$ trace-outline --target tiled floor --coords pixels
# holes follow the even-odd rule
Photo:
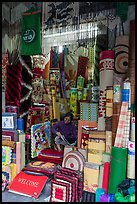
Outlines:
[[[37,199],[31,197],[20,195],[13,193],[7,191],[9,190],[5,190],[3,193],[2,191],[2,202],[49,202],[49,200],[51,192],[51,182],[48,182],[45,186],[42,192],[41,193],[40,197]]]

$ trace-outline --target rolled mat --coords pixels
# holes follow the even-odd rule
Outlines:
[[[118,36],[116,39],[115,48],[114,46],[115,54],[115,71],[116,73],[120,73],[122,74],[127,73],[128,69],[128,62],[129,46],[129,36],[127,35],[123,36],[122,34],[122,36]]]
[[[135,20],[136,19],[130,21],[130,28],[129,43],[129,66],[128,64],[129,68],[129,72],[131,84],[131,104],[134,104],[135,102]]]
[[[110,163],[109,162],[105,162],[104,164],[104,168],[103,177],[102,188],[105,189],[106,193],[108,193],[108,187],[109,181],[110,167]]]
[[[118,185],[125,179],[126,179],[126,175],[127,161],[127,148],[118,148],[113,146],[112,149],[112,159],[110,163],[110,169],[109,184],[108,193],[115,193]]]
[[[99,166],[99,177],[98,188],[102,188],[103,174],[104,168],[104,164],[103,164]]]
[[[99,65],[100,79],[100,92],[99,105],[99,109],[98,126],[98,130],[105,130],[105,125],[106,107],[106,90],[107,86],[113,86],[113,82],[114,66],[114,51],[110,50],[105,50],[100,53],[100,61]]]
[[[135,179],[135,142],[133,142],[129,141],[128,146],[128,154],[127,169],[127,178],[131,179]]]

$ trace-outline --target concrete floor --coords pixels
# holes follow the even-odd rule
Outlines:
[[[48,182],[45,186],[38,199],[36,199],[32,197],[25,196],[16,194],[11,192],[8,192],[8,190],[6,190],[3,192],[2,193],[2,202],[49,202],[50,197],[51,193],[51,182]]]

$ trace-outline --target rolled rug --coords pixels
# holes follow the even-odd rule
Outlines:
[[[104,168],[103,177],[102,188],[105,189],[106,193],[108,193],[108,187],[109,181],[110,167],[110,162],[105,162],[104,164]]]
[[[112,150],[112,154],[111,152],[112,158],[110,164],[110,169],[109,184],[108,191],[109,195],[111,193],[115,193],[117,189],[117,187],[122,181],[126,179],[126,175],[127,161],[127,148],[122,148],[114,147],[113,145]]]
[[[131,84],[131,104],[134,104],[135,102],[135,20],[131,20],[130,23],[130,28],[129,43],[129,72]]]
[[[102,188],[103,174],[104,168],[104,164],[103,164],[99,166],[99,175],[98,188]]]
[[[115,54],[115,72],[118,73],[124,74],[127,73],[128,69],[128,65],[129,49],[129,36],[127,35],[121,35],[123,36],[118,36],[116,39],[115,48],[114,46]]]
[[[135,142],[133,142],[129,141],[128,146],[128,154],[127,169],[127,178],[131,179],[135,179]]]
[[[99,65],[100,77],[100,89],[99,106],[98,124],[98,130],[105,130],[105,126],[106,108],[106,87],[108,86],[112,86],[113,84],[114,65],[114,51],[110,50],[105,50],[100,53],[100,61]]]
[[[119,119],[118,124],[116,135],[114,146],[117,147],[122,147],[122,141],[123,143],[122,139],[123,141],[124,129],[126,124],[126,120],[128,108],[128,102],[122,102],[122,106],[121,107]]]

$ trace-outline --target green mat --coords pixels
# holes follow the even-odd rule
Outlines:
[[[108,192],[109,194],[112,193],[114,194],[116,191],[117,187],[122,181],[126,179],[127,160],[127,155],[128,151],[127,148],[124,148],[112,147],[112,159],[110,163],[110,170],[109,185]]]

